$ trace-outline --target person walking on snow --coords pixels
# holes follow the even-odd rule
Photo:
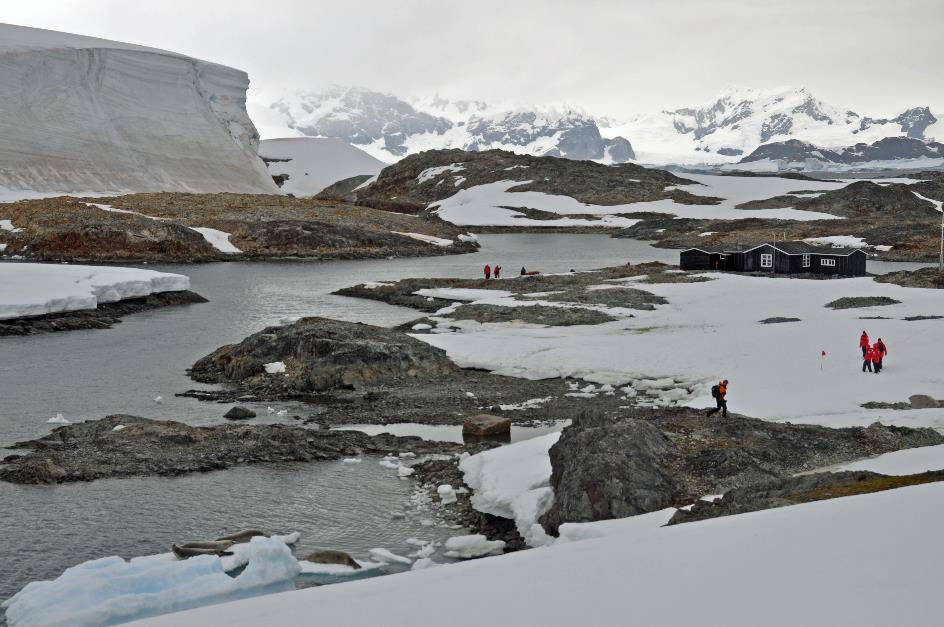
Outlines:
[[[859,344],[862,351],[863,357],[864,358],[868,349],[870,346],[870,342],[869,337],[866,331],[863,331],[861,337],[860,335],[860,340]]]
[[[877,374],[881,371],[882,367],[882,356],[878,347],[878,343],[870,349],[870,354],[873,368],[873,372]]]
[[[728,383],[728,380],[721,380],[718,385],[713,386],[711,390],[713,399],[715,398],[717,406],[707,412],[707,416],[710,417],[720,410],[723,418],[727,418],[727,410],[726,395]]]
[[[501,267],[500,265],[496,265],[494,269],[494,276],[495,280],[500,278]]]
[[[486,264],[484,267],[484,272],[485,280],[489,280],[491,277],[491,269],[490,265]]]
[[[870,346],[866,346],[863,350],[863,360],[862,373],[867,371],[872,372],[872,362],[873,350]]]
[[[880,337],[878,339],[874,347],[879,353],[879,368],[881,369],[883,366],[883,360],[887,353],[887,347]]]

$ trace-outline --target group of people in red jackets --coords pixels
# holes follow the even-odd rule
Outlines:
[[[880,337],[874,344],[870,344],[870,340],[866,331],[862,331],[859,344],[862,351],[863,359],[862,373],[867,371],[877,373],[881,372],[883,365],[883,360],[888,351],[887,347]]]
[[[489,280],[493,275],[495,279],[500,279],[501,267],[500,265],[495,265],[493,269],[488,263],[484,267],[484,276],[486,280]]]

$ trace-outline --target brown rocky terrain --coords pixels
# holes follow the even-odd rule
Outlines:
[[[600,205],[614,205],[670,198],[679,203],[715,204],[718,199],[698,195],[697,183],[662,170],[647,168],[629,163],[607,166],[593,162],[525,155],[499,150],[472,152],[453,149],[427,151],[409,156],[381,171],[376,181],[358,191],[351,190],[353,180],[341,182],[322,192],[318,197],[353,200],[362,205],[413,214],[424,214],[428,204],[452,195],[462,189],[503,180],[522,181],[509,191],[537,191],[550,194],[570,196],[582,202]],[[440,168],[454,165],[462,170],[446,170],[423,181],[418,180],[421,174],[431,168]],[[691,191],[664,189],[675,185],[693,185]]]
[[[461,230],[433,216],[415,218],[339,202],[274,195],[153,193],[90,199],[64,197],[0,204],[0,217],[11,220],[15,231],[0,230],[0,244],[7,244],[1,255],[41,260],[158,261],[180,262],[293,257],[326,259],[337,258],[380,258],[394,256],[419,256],[473,252],[478,245],[458,240]],[[211,228],[230,234],[230,241],[242,253],[225,255],[213,247],[192,227]],[[416,233],[454,241],[451,246],[438,246],[400,233]],[[94,205],[104,205],[120,211],[108,211]]]

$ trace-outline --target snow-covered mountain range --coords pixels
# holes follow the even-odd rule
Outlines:
[[[59,32],[0,24],[0,172],[0,189],[51,192],[162,191],[274,193],[278,191],[256,153],[259,136],[245,108],[248,79],[246,72],[166,51]]]
[[[633,160],[654,164],[704,164],[715,165],[736,163],[765,144],[794,140],[833,150],[900,137],[921,141],[944,140],[944,121],[927,107],[914,107],[892,118],[875,118],[825,103],[803,88],[725,90],[718,98],[697,106],[629,116],[594,116],[569,106],[555,108],[496,105],[477,100],[451,100],[438,97],[409,100],[365,89],[336,87],[320,93],[301,92],[281,98],[270,106],[278,114],[286,134],[333,137],[345,140],[388,162],[426,149],[459,148],[470,150],[500,148],[526,154],[559,156],[613,163]]]
[[[357,146],[377,158],[391,163],[407,155],[429,149],[456,148],[475,151],[497,148],[524,154],[596,160],[611,163],[621,163],[635,158],[630,142],[621,137],[603,137],[593,117],[571,108],[507,108],[492,106],[480,101],[454,101],[438,98],[408,102],[395,96],[360,88],[335,87],[319,93],[300,92],[274,102],[270,108],[280,114],[288,133],[341,139]]]

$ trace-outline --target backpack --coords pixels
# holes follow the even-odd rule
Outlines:
[[[717,384],[711,388],[711,393],[713,398],[717,399],[720,398],[720,386]]]

